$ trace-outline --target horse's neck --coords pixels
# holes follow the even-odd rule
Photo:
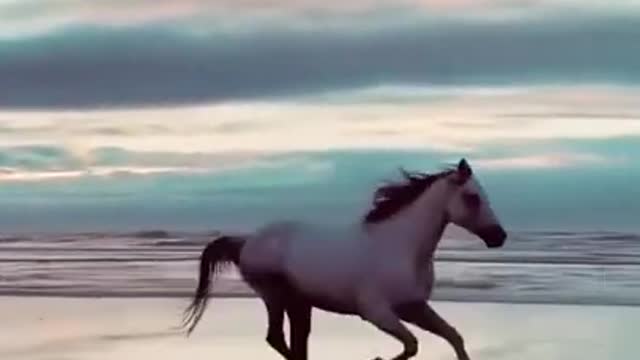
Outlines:
[[[387,225],[388,227],[385,232],[395,238],[387,240],[398,246],[404,246],[407,251],[411,254],[415,254],[416,261],[423,262],[428,261],[432,258],[441,237],[447,224],[448,220],[446,216],[446,205],[449,194],[449,190],[446,183],[438,182],[433,185],[411,205],[396,217],[388,221]]]

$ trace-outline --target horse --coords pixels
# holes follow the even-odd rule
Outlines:
[[[261,299],[267,313],[266,342],[286,360],[307,360],[313,308],[358,317],[400,342],[404,349],[392,360],[408,360],[418,353],[418,341],[404,323],[408,323],[443,338],[450,344],[459,360],[469,360],[463,338],[457,330],[437,313],[428,303],[434,283],[434,253],[447,225],[451,223],[463,228],[483,240],[488,249],[502,247],[508,235],[495,214],[484,190],[466,159],[462,158],[456,165],[433,174],[402,171],[403,180],[380,185],[374,193],[372,208],[357,222],[331,229],[300,221],[275,221],[264,225],[248,235],[221,235],[207,245],[201,253],[198,285],[193,299],[185,311],[182,326],[190,335],[204,313],[210,294],[211,279],[226,265],[236,266],[243,279]],[[285,340],[283,324],[285,313],[289,320],[289,346]]]

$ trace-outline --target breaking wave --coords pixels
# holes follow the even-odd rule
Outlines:
[[[480,243],[452,238],[444,239],[436,254],[436,281],[433,299],[459,301],[541,302],[551,303],[640,305],[640,234],[605,232],[521,232],[512,237],[508,245],[501,249],[486,249]],[[0,236],[0,295],[66,296],[81,297],[190,297],[197,282],[197,262],[202,248],[218,233],[212,232],[193,233],[151,230],[132,233],[107,233],[7,235]],[[224,273],[213,292],[218,296],[254,296],[251,291],[235,272]]]

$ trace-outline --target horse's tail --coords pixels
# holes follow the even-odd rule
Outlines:
[[[202,316],[206,308],[209,296],[212,275],[214,276],[227,265],[233,264],[238,265],[241,250],[246,240],[240,237],[222,236],[209,243],[202,252],[200,260],[199,282],[193,299],[191,303],[185,311],[182,327],[187,329],[187,335],[191,334],[197,324]]]

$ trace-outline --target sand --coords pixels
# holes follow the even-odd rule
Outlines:
[[[133,298],[111,299],[24,297],[0,297],[0,360],[34,359],[47,360],[200,359],[280,359],[264,342],[265,316],[261,303],[255,299],[214,299],[198,328],[189,339],[175,330],[187,299],[137,299]],[[436,302],[434,306],[464,334],[472,360],[487,360],[620,359],[637,360],[637,328],[640,324],[640,308],[617,307]],[[378,355],[388,358],[400,349],[399,344],[357,318],[315,311],[310,350],[312,359],[371,359]],[[455,359],[453,352],[442,340],[414,328],[422,346],[417,359]]]

